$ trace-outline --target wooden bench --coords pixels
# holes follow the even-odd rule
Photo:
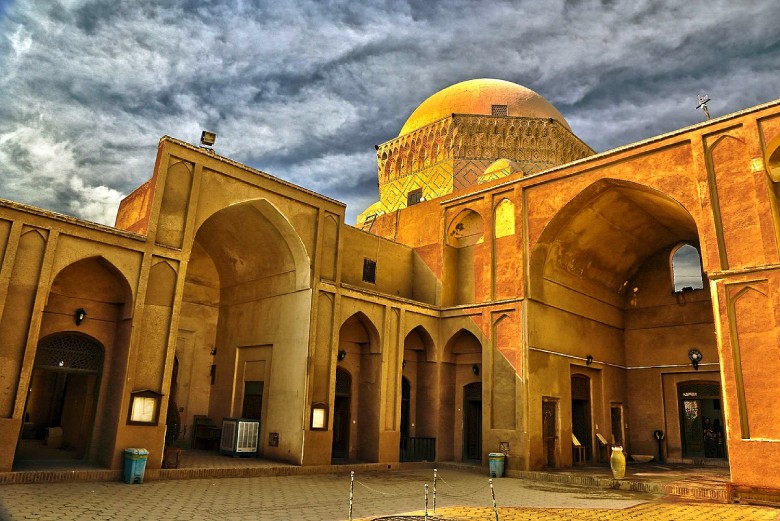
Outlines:
[[[576,436],[572,432],[573,456],[573,465],[585,465],[586,461],[585,447],[581,444]]]

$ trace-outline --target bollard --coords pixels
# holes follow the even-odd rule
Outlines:
[[[351,475],[350,495],[349,498],[349,518],[348,516],[349,521],[352,521],[353,509],[353,502],[354,480],[354,471],[351,471],[350,475]]]
[[[493,486],[493,480],[489,478],[489,482],[491,491],[493,507],[495,515],[495,521],[499,521],[499,515],[496,502],[494,489]]]
[[[433,486],[433,512],[435,515],[436,511],[436,489],[437,473],[437,469],[434,469]]]
[[[427,520],[428,518],[428,493],[429,487],[427,483],[425,485],[425,502],[424,519]]]

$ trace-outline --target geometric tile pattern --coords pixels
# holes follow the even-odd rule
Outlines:
[[[513,161],[524,176],[591,155],[595,152],[556,120],[551,119],[520,117],[498,117],[479,115],[453,114],[377,146],[377,159],[380,200],[358,217],[358,224],[370,214],[385,213],[406,207],[408,192],[421,188],[424,200],[441,197],[452,192],[507,175],[501,169],[486,176],[486,169],[498,159]]]

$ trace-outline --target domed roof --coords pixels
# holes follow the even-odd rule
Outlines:
[[[507,105],[507,116],[519,117],[553,118],[570,131],[568,123],[557,109],[539,94],[530,89],[511,82],[495,79],[474,79],[458,83],[435,93],[418,106],[408,119],[402,128],[399,136],[415,130],[444,117],[453,114],[492,115],[492,105]]]

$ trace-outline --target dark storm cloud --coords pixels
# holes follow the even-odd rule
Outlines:
[[[151,175],[158,138],[165,133],[194,143],[204,127],[218,133],[217,152],[348,203],[348,221],[377,198],[375,145],[393,138],[416,106],[434,92],[456,82],[477,77],[495,77],[523,84],[539,92],[560,109],[579,137],[600,151],[701,121],[703,115],[695,110],[696,94],[709,93],[712,115],[720,115],[776,98],[780,35],[775,26],[780,16],[780,3],[774,0],[733,2],[714,0],[701,7],[686,1],[554,0],[549,2],[453,1],[227,1],[119,2],[104,0],[17,1],[7,4],[0,0],[0,86],[5,96],[0,108],[0,196],[111,224],[119,200]]]

